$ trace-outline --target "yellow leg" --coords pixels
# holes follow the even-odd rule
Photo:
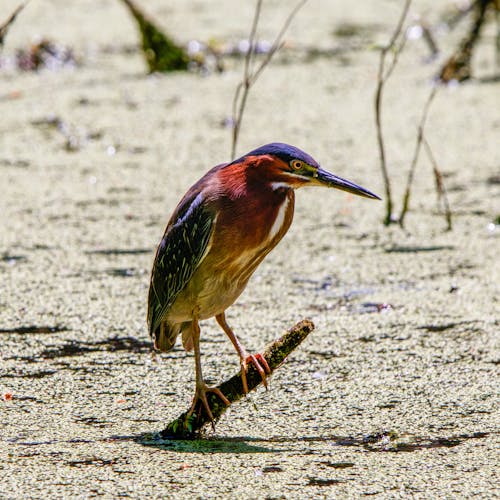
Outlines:
[[[227,323],[225,318],[225,314],[224,312],[216,316],[216,320],[229,338],[230,339],[238,354],[240,359],[242,384],[243,384],[243,389],[246,395],[248,392],[248,386],[246,376],[247,363],[251,363],[254,365],[261,377],[264,385],[267,390],[267,382],[266,373],[272,373],[266,361],[261,354],[249,355],[239,341]]]
[[[192,323],[192,334],[195,359],[195,375],[196,379],[195,394],[192,404],[187,416],[189,418],[194,412],[200,400],[203,405],[209,418],[213,423],[213,416],[206,395],[209,391],[215,394],[227,405],[230,405],[230,402],[218,388],[207,386],[203,379],[201,363],[200,342],[200,329],[197,316],[194,316]]]

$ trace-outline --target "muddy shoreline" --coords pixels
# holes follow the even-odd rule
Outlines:
[[[257,351],[302,318],[312,318],[317,329],[273,376],[269,391],[260,390],[231,408],[202,442],[147,443],[144,436],[159,431],[188,406],[194,384],[194,359],[178,346],[168,354],[153,356],[145,324],[147,288],[154,251],[169,216],[182,194],[209,168],[228,159],[231,135],[226,125],[234,89],[242,73],[242,59],[232,58],[223,73],[146,75],[144,62],[134,48],[138,33],[119,2],[92,3],[77,0],[69,7],[60,2],[30,2],[7,38],[1,57],[9,57],[36,37],[47,37],[72,47],[81,63],[74,67],[34,73],[0,68],[0,172],[2,176],[0,266],[0,464],[3,498],[88,497],[337,497],[490,498],[498,494],[499,237],[499,213],[498,83],[494,82],[493,27],[487,29],[474,60],[475,81],[438,93],[429,116],[427,136],[441,165],[453,213],[454,231],[445,231],[446,223],[437,210],[431,165],[424,161],[418,166],[407,230],[382,225],[384,205],[325,190],[297,191],[296,217],[288,235],[266,259],[237,303],[228,312],[228,320],[249,350]],[[238,151],[242,153],[270,141],[290,142],[312,154],[325,168],[383,194],[373,117],[373,101],[378,55],[372,45],[385,40],[399,13],[394,3],[386,1],[351,11],[347,2],[317,1],[299,15],[288,33],[285,50],[261,77],[249,100]],[[409,42],[386,92],[384,120],[394,190],[400,203],[422,105],[428,95],[432,73],[424,43]],[[171,22],[179,41],[216,39],[231,44],[246,36],[252,13],[250,4],[238,9],[228,0],[208,4],[151,2],[148,8],[164,25]],[[213,320],[202,324],[203,367],[210,383],[218,383],[237,370],[237,356]],[[284,15],[282,3],[270,2],[263,17],[262,38],[271,39]],[[431,2],[415,2],[414,11],[437,23],[440,14]],[[461,30],[439,40],[444,55],[460,39]],[[354,25],[352,38],[339,37],[339,26]],[[305,46],[326,49],[315,57],[303,57]],[[70,149],[62,126],[76,139]],[[6,13],[17,3],[7,0]]]

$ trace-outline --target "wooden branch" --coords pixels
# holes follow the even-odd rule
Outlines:
[[[447,83],[453,80],[463,82],[471,77],[471,60],[474,47],[479,37],[481,28],[486,18],[486,10],[490,7],[495,8],[495,0],[476,0],[472,5],[475,15],[470,31],[454,53],[445,63],[441,69],[438,78],[442,82]]]
[[[14,22],[19,13],[24,9],[28,2],[25,2],[17,7],[14,11],[4,23],[0,25],[0,47],[3,45],[5,36],[6,36],[7,32],[10,27]]]
[[[395,29],[390,40],[386,46],[382,47],[380,55],[379,65],[377,79],[377,85],[374,102],[377,139],[379,150],[380,164],[385,190],[386,214],[384,218],[384,224],[388,225],[393,222],[392,217],[393,207],[391,183],[386,158],[384,137],[382,127],[382,101],[384,86],[391,74],[397,64],[399,55],[403,49],[406,38],[405,36],[398,46],[396,45],[397,41],[401,34],[403,27],[412,0],[406,0],[405,4],[402,11]],[[387,54],[394,50],[392,62],[388,70],[385,67]]]
[[[314,328],[314,324],[309,320],[302,320],[280,337],[267,346],[262,355],[267,362],[272,373],[284,362],[287,357],[308,335]],[[186,420],[188,410],[181,414],[178,418],[171,422],[167,426],[160,434],[161,439],[192,439],[199,435],[202,428],[211,422],[202,405],[197,409],[197,414]],[[245,396],[241,379],[241,371],[217,386],[232,404]],[[207,397],[215,422],[219,419],[228,407],[214,393],[208,393]],[[256,389],[263,381],[253,365],[248,365],[247,370],[247,382],[249,391]]]
[[[243,79],[236,87],[232,108],[233,112],[232,119],[233,126],[231,150],[231,159],[234,160],[242,122],[249,93],[259,76],[262,72],[269,64],[274,55],[279,51],[283,44],[282,39],[293,19],[298,12],[308,0],[300,0],[290,13],[283,25],[266,56],[257,69],[253,69],[253,62],[257,45],[256,40],[256,33],[259,21],[261,10],[263,0],[257,0],[252,26],[249,38],[249,45],[245,60]]]
[[[438,202],[438,210],[440,201],[442,201],[444,210],[444,214],[446,219],[447,225],[447,230],[450,231],[452,230],[452,215],[450,205],[448,200],[447,193],[444,183],[443,176],[440,170],[437,162],[430,146],[425,136],[424,135],[423,141],[427,155],[432,165],[435,180],[435,184]]]
[[[422,143],[423,143],[425,125],[431,104],[440,86],[434,85],[428,97],[423,109],[418,129],[417,137],[414,154],[412,160],[409,171],[407,181],[405,192],[403,198],[403,206],[398,220],[399,224],[403,229],[406,215],[409,209],[410,198],[412,185]]]
[[[231,151],[231,160],[235,159],[236,148],[239,136],[239,133],[248,95],[251,85],[251,62],[255,55],[256,45],[256,32],[259,20],[263,0],[257,0],[251,29],[248,42],[249,44],[245,59],[243,77],[242,81],[237,86],[233,100],[233,127]],[[242,89],[243,93],[241,94]]]

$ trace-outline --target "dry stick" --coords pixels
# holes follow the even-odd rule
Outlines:
[[[386,82],[392,73],[397,63],[399,55],[403,49],[406,38],[404,37],[399,46],[394,53],[393,59],[391,65],[386,72],[385,65],[387,53],[395,47],[396,42],[399,37],[412,0],[406,0],[403,10],[401,14],[394,32],[388,44],[382,48],[380,58],[377,80],[377,85],[375,97],[375,116],[377,136],[382,174],[384,182],[386,199],[386,215],[384,221],[384,225],[389,225],[392,221],[392,214],[393,206],[391,184],[386,161],[385,146],[382,129],[381,118],[382,97],[384,86]]]
[[[256,70],[252,71],[252,60],[255,56],[256,46],[255,40],[257,27],[260,15],[262,0],[258,0],[257,2],[249,40],[249,47],[245,59],[244,73],[242,81],[237,85],[233,99],[232,114],[233,130],[231,152],[231,159],[235,158],[237,144],[238,140],[249,91],[277,51],[282,47],[282,39],[286,31],[297,13],[308,0],[301,0],[291,12],[285,21],[281,29],[266,56]]]
[[[276,52],[283,46],[282,39],[284,35],[291,23],[293,19],[298,12],[304,5],[308,0],[300,0],[297,4],[292,10],[286,19],[281,29],[266,56],[260,65],[257,69],[252,76],[252,85],[256,81],[258,77],[263,70],[268,64]]]
[[[444,184],[443,180],[443,176],[438,166],[437,162],[429,144],[425,136],[424,135],[423,141],[427,154],[431,162],[435,179],[436,191],[438,195],[438,202],[442,200],[444,208],[446,223],[447,221],[447,230],[452,231],[452,216],[450,206],[448,200],[447,193]]]
[[[24,9],[28,2],[25,2],[17,7],[7,20],[1,25],[0,26],[0,47],[3,45],[4,39],[8,31],[8,30],[13,23],[20,12]]]
[[[462,19],[468,15],[475,7],[475,2],[470,2],[467,6],[462,5],[456,8],[456,12],[446,21],[446,26],[450,32],[460,23]]]
[[[470,61],[473,47],[479,36],[480,30],[485,18],[485,12],[489,5],[493,5],[493,0],[477,0],[474,4],[476,8],[476,17],[473,24],[472,29],[455,54],[449,58],[447,62],[440,71],[439,78],[439,82],[447,82],[452,79],[456,79],[462,81],[470,77]],[[429,95],[421,117],[414,154],[408,175],[406,188],[403,200],[403,204],[399,220],[400,227],[404,227],[404,220],[409,208],[411,189],[421,146],[424,139],[424,128],[426,119],[432,102],[437,92],[438,84],[436,84]],[[451,228],[451,214],[447,205],[447,214],[448,228]]]
[[[423,38],[427,45],[429,49],[431,54],[430,58],[435,59],[439,53],[439,49],[434,37],[429,26],[425,23],[420,23],[420,26],[422,29]]]
[[[438,90],[438,84],[435,84],[430,93],[424,107],[418,128],[417,139],[414,153],[408,175],[405,193],[403,197],[403,206],[398,220],[401,227],[404,227],[404,220],[409,208],[411,189],[421,147],[423,141],[425,124],[431,104]]]
[[[314,328],[314,324],[309,320],[302,320],[289,330],[280,338],[268,345],[262,355],[267,362],[272,373],[283,363],[286,358],[308,335]],[[190,439],[196,436],[205,425],[209,424],[210,420],[203,406],[200,405],[198,415],[194,415],[187,421],[187,410],[175,420],[171,422],[159,435],[164,439]],[[241,379],[241,371],[222,383],[218,387],[232,404],[245,396]],[[219,419],[228,407],[214,393],[208,393],[207,398],[215,421]],[[247,369],[247,382],[249,391],[253,390],[262,383],[261,377],[253,365],[249,365]]]
[[[497,71],[500,67],[500,3],[498,7],[495,11],[496,26],[497,30],[496,39],[496,57]]]
[[[461,43],[453,55],[448,59],[440,70],[439,79],[444,82],[448,82],[451,80],[456,80],[460,82],[471,78],[471,60],[474,47],[479,37],[481,28],[486,18],[486,12],[489,7],[495,8],[495,0],[476,0],[472,5],[475,12],[475,17],[471,29],[465,38]]]
[[[233,133],[232,140],[231,159],[235,159],[235,152],[245,106],[251,84],[250,79],[250,62],[255,53],[256,46],[255,41],[256,32],[262,4],[262,0],[257,0],[252,26],[248,42],[249,44],[245,58],[243,79],[237,86],[233,100]],[[240,93],[243,88],[244,90],[243,94],[240,100]],[[237,114],[236,109],[239,101],[239,108]]]

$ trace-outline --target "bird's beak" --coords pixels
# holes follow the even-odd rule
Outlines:
[[[318,168],[313,180],[318,185],[335,188],[357,195],[368,198],[381,200],[381,198],[368,190],[352,182],[337,176],[321,168]]]

